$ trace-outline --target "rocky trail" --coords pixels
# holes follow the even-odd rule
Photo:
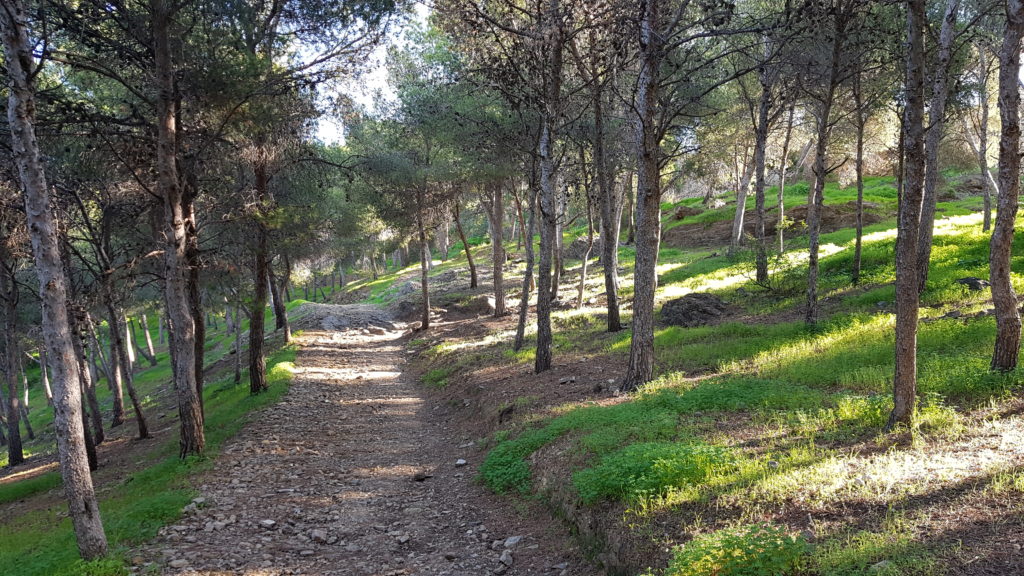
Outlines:
[[[293,385],[283,401],[256,416],[222,451],[215,466],[196,482],[200,492],[179,523],[168,527],[132,559],[143,574],[157,566],[164,574],[327,575],[377,576],[424,575],[549,574],[555,576],[592,573],[571,550],[563,527],[549,523],[510,500],[490,494],[473,482],[476,452],[441,423],[413,377],[402,373],[405,357],[401,330],[379,310],[363,306],[320,306],[305,321],[310,328],[297,337],[300,348]]]

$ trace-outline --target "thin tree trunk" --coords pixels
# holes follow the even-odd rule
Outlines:
[[[761,285],[768,285],[768,252],[765,232],[766,220],[765,208],[766,168],[766,155],[769,131],[772,120],[771,106],[772,96],[772,85],[767,68],[763,65],[758,73],[762,91],[758,105],[757,124],[755,128],[755,145],[753,162],[754,166],[755,188],[755,212],[756,221],[755,225],[756,249],[756,282]],[[764,51],[768,52],[767,39]]]
[[[427,240],[425,225],[423,221],[423,190],[417,191],[417,202],[418,206],[417,215],[417,219],[418,235],[420,243],[421,294],[422,300],[421,323],[421,328],[425,330],[430,327],[430,305],[429,282],[429,270],[430,250]]]
[[[552,150],[552,130],[553,118],[547,117],[543,120],[542,133],[539,146],[540,176],[539,207],[540,211],[540,235],[537,306],[537,339],[534,371],[538,374],[550,368],[552,360],[551,308],[553,295],[553,258],[555,246],[554,237],[557,231]]]
[[[460,210],[457,198],[453,204],[454,218],[459,236],[463,246],[466,255],[471,277],[470,282],[470,289],[475,289],[478,285],[478,281],[476,268],[473,259],[471,248],[468,243],[460,219]]]
[[[172,59],[171,21],[176,7],[166,0],[150,0],[151,28],[153,43],[156,120],[156,156],[157,192],[162,201],[164,228],[164,297],[171,343],[172,373],[177,400],[180,426],[179,454],[183,458],[191,454],[201,454],[205,448],[204,420],[196,369],[196,353],[197,331],[189,297],[187,215],[177,167],[178,131],[175,94],[175,69]]]
[[[25,201],[26,216],[39,287],[43,334],[50,356],[55,382],[55,411],[54,424],[62,479],[80,555],[87,560],[104,556],[107,551],[107,543],[89,469],[82,424],[78,364],[75,358],[66,306],[67,290],[55,217],[35,132],[35,122],[34,61],[26,23],[29,19],[21,0],[7,0],[0,12],[0,32],[3,40],[9,85],[8,120],[12,141],[12,152],[17,166]]]
[[[856,144],[856,152],[855,165],[857,196],[856,207],[856,228],[855,249],[851,275],[852,284],[857,287],[860,279],[862,263],[862,255],[864,192],[863,166],[864,162],[864,138],[866,119],[866,114],[862,97],[861,84],[861,70],[858,70],[853,80],[853,90],[855,114]]]
[[[503,183],[498,183],[493,186],[492,213],[493,229],[494,233],[492,237],[493,282],[495,303],[494,310],[494,317],[500,317],[506,315],[506,298],[504,282],[504,266],[505,260],[504,237],[504,206]]]
[[[115,366],[115,371],[119,367],[122,380],[128,392],[133,408],[137,423],[139,439],[145,439],[150,437],[142,408],[134,388],[134,378],[131,360],[129,355],[130,343],[123,341],[121,334],[127,334],[123,313],[108,303],[108,316],[110,323],[112,337],[111,341],[112,361]]]
[[[236,320],[234,328],[234,348],[235,352],[234,367],[234,374],[233,381],[236,385],[240,383],[241,377],[242,356],[241,345],[241,340],[242,330],[240,314],[241,314],[241,305],[236,303],[235,308],[235,318]]]
[[[662,58],[662,39],[656,27],[659,17],[661,3],[657,0],[642,0],[643,16],[640,22],[640,41],[639,72],[636,86],[634,127],[635,131],[637,176],[636,201],[636,256],[635,260],[632,334],[629,359],[622,387],[622,391],[632,391],[652,379],[654,370],[654,304],[657,281],[656,267],[660,243],[661,222],[660,217],[660,139],[657,133],[657,123],[659,100],[659,76]]]
[[[48,406],[53,406],[53,393],[50,383],[48,366],[49,364],[45,346],[40,348],[39,353],[39,362],[41,378],[41,383]]]
[[[917,252],[918,291],[923,292],[926,287],[929,272],[938,194],[938,182],[940,177],[939,156],[939,149],[943,136],[945,121],[945,112],[949,91],[948,81],[954,41],[956,36],[956,22],[960,4],[959,0],[947,0],[945,12],[940,31],[937,58],[930,75],[932,83],[932,94],[928,105],[929,125],[926,132],[925,152],[926,156],[926,166],[923,202]]]
[[[265,314],[267,303],[268,289],[267,278],[268,256],[266,231],[258,224],[257,239],[257,244],[254,257],[254,297],[250,312],[249,347],[249,371],[250,393],[256,395],[265,391],[269,388],[266,379],[264,349]]]
[[[29,415],[29,381],[22,362],[19,358],[19,369],[21,376],[22,391],[23,395],[21,406],[21,412],[29,440],[35,440],[35,435],[31,423]]]
[[[582,261],[576,309],[582,309],[584,301],[585,290],[585,286],[587,275],[588,264],[595,241],[594,236],[594,222],[592,212],[592,195],[588,184],[586,210],[588,230],[587,245]]]
[[[164,328],[165,328],[165,321],[163,316],[159,312],[157,316],[158,334],[158,342],[161,346],[166,343],[165,339],[166,335]]]
[[[827,150],[831,129],[830,117],[833,104],[843,43],[839,30],[832,42],[832,51],[826,91],[819,112],[814,168],[814,184],[809,192],[807,216],[807,224],[809,232],[809,251],[807,297],[805,312],[805,322],[810,325],[817,323],[818,309],[818,300],[817,296],[818,284],[821,212],[823,208],[823,194],[827,172],[826,162]]]
[[[787,126],[782,148],[780,166],[780,178],[777,197],[777,203],[778,217],[776,234],[777,232],[778,254],[784,253],[785,249],[784,231],[785,227],[785,202],[784,197],[785,187],[788,169],[788,156],[792,133],[795,107],[795,103],[791,103],[789,107],[787,121]]]
[[[89,403],[82,399],[82,407],[81,414],[84,438],[90,470],[94,471],[98,469],[98,458],[96,448],[97,444],[102,441],[102,422],[97,412],[99,403]],[[73,309],[69,313],[69,321],[73,330],[72,341],[79,368],[80,378],[80,398],[89,398],[88,389],[94,388],[91,378],[91,374],[88,368],[83,341],[80,321],[81,315]],[[90,426],[90,421],[94,425],[99,422],[100,440],[96,439]]]
[[[891,429],[897,424],[912,424],[916,395],[916,363],[918,316],[919,309],[917,244],[920,232],[926,164],[924,114],[925,105],[924,91],[925,71],[924,37],[926,25],[925,0],[910,0],[907,13],[909,46],[907,56],[906,79],[906,104],[904,114],[905,181],[900,206],[898,234],[896,248],[896,318],[895,341],[894,407],[886,428]]]
[[[140,316],[141,329],[145,335],[146,347],[148,354],[147,356],[152,366],[157,366],[156,354],[148,324],[147,314],[143,312]]]
[[[984,181],[983,200],[984,204],[983,231],[988,232],[991,226],[992,191],[998,192],[998,186],[994,180],[988,162],[988,126],[989,120],[988,87],[989,64],[987,47],[980,43],[978,45],[979,57],[979,65],[980,101],[981,113],[979,121],[979,137],[976,153],[979,160],[979,167]]]
[[[268,264],[267,271],[275,317],[275,331],[279,330],[283,331],[284,344],[288,344],[291,340],[291,335],[288,317],[287,308],[282,297],[282,288],[273,270],[273,264]],[[334,281],[334,274],[332,271],[332,285]]]
[[[736,191],[736,207],[730,241],[729,254],[735,254],[742,244],[743,236],[743,229],[745,217],[746,203],[750,190],[750,185],[755,169],[755,163],[749,158],[745,158],[746,160]]]
[[[525,265],[520,301],[519,314],[513,349],[517,352],[521,350],[525,343],[525,329],[528,317],[530,296],[534,284],[533,279],[535,260],[533,237],[536,224],[536,205],[538,173],[536,159],[531,161],[530,185],[527,191],[529,211],[529,216],[524,233]]]
[[[1024,30],[1024,4],[1019,0],[1009,0],[1006,4],[1007,24],[999,54],[999,106],[1002,130],[1000,139],[998,167],[999,180],[996,216],[990,246],[990,281],[996,320],[996,338],[991,366],[995,371],[1009,371],[1016,368],[1020,351],[1021,335],[1021,322],[1016,295],[1011,280],[1012,247],[1014,236],[1014,226],[1019,204],[1021,162],[1020,151],[1021,132],[1019,115],[1020,101],[1019,80],[1021,41]]]
[[[8,466],[15,466],[25,461],[20,430],[21,409],[17,387],[17,372],[16,367],[20,362],[18,347],[16,340],[17,330],[17,320],[18,286],[13,274],[14,268],[0,260],[0,297],[4,305],[3,358],[2,356],[4,380],[7,394],[4,399],[5,419],[7,433],[5,438],[8,450]],[[0,246],[0,256],[4,255],[4,249]]]
[[[105,433],[103,427],[101,409],[96,392],[96,371],[90,368],[86,362],[86,352],[89,346],[89,342],[87,334],[88,324],[85,320],[86,312],[80,309],[76,317],[76,352],[80,358],[79,365],[82,376],[82,387],[86,399],[86,403],[89,407],[90,419],[92,427],[92,437],[96,446],[103,443],[105,439]]]

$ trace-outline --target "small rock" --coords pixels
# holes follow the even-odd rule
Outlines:
[[[355,544],[347,544],[344,549],[348,552],[352,553],[356,553],[362,551],[361,547]]]
[[[409,542],[411,538],[407,535],[402,535],[397,537],[396,539],[399,544],[405,544]]]
[[[131,558],[130,563],[134,566],[140,566],[145,563],[145,559],[141,556],[135,556]]]
[[[511,567],[514,561],[512,554],[507,548],[502,553],[499,559],[500,563],[508,567]]]
[[[443,555],[445,559],[449,561],[453,561],[457,559],[457,555],[451,552],[448,552]]]
[[[266,529],[271,529],[275,527],[277,523],[273,520],[269,519],[264,519],[259,522],[260,526]]]
[[[186,559],[176,559],[169,562],[169,567],[176,569],[181,569],[186,567],[189,565],[189,561]]]
[[[779,463],[777,461],[773,460],[769,460],[767,464],[769,468],[776,469],[779,467]]]
[[[322,543],[327,543],[328,536],[325,530],[319,529],[315,529],[310,532],[310,538],[313,542]]]
[[[511,549],[518,545],[523,539],[523,536],[511,536],[506,538],[504,542],[504,548]]]
[[[567,376],[569,377],[564,377],[559,379],[558,384],[562,384],[575,383],[576,381],[576,377],[574,376]]]
[[[465,459],[461,459],[461,458],[456,460],[455,465],[457,467],[462,467],[467,465],[468,463]]]
[[[305,550],[300,551],[300,556],[311,556],[315,554],[314,550],[307,549]]]

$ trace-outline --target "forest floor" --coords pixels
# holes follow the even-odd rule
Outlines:
[[[465,461],[472,445],[435,415],[445,408],[426,401],[414,377],[404,374],[407,332],[372,305],[315,305],[297,338],[299,347],[293,384],[281,402],[265,410],[226,445],[214,466],[193,482],[200,493],[177,523],[161,529],[159,537],[138,550],[131,563],[161,567],[165,574],[284,574],[369,575],[588,574],[572,554],[567,532],[527,502],[498,498],[474,481],[476,464]]]

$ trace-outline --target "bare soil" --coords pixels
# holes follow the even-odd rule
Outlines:
[[[286,398],[260,415],[227,444],[210,472],[196,481],[201,495],[179,523],[162,529],[157,539],[139,551],[134,563],[159,565],[164,574],[327,575],[366,575],[593,574],[576,555],[563,526],[528,504],[494,496],[474,482],[478,454],[440,415],[446,408],[424,398],[424,391],[406,371],[406,330],[382,328],[384,321],[359,328],[359,322],[343,322],[345,329],[327,329],[347,317],[380,320],[382,312],[365,307],[321,306],[310,317],[320,318],[321,326],[299,335],[298,371]]]

